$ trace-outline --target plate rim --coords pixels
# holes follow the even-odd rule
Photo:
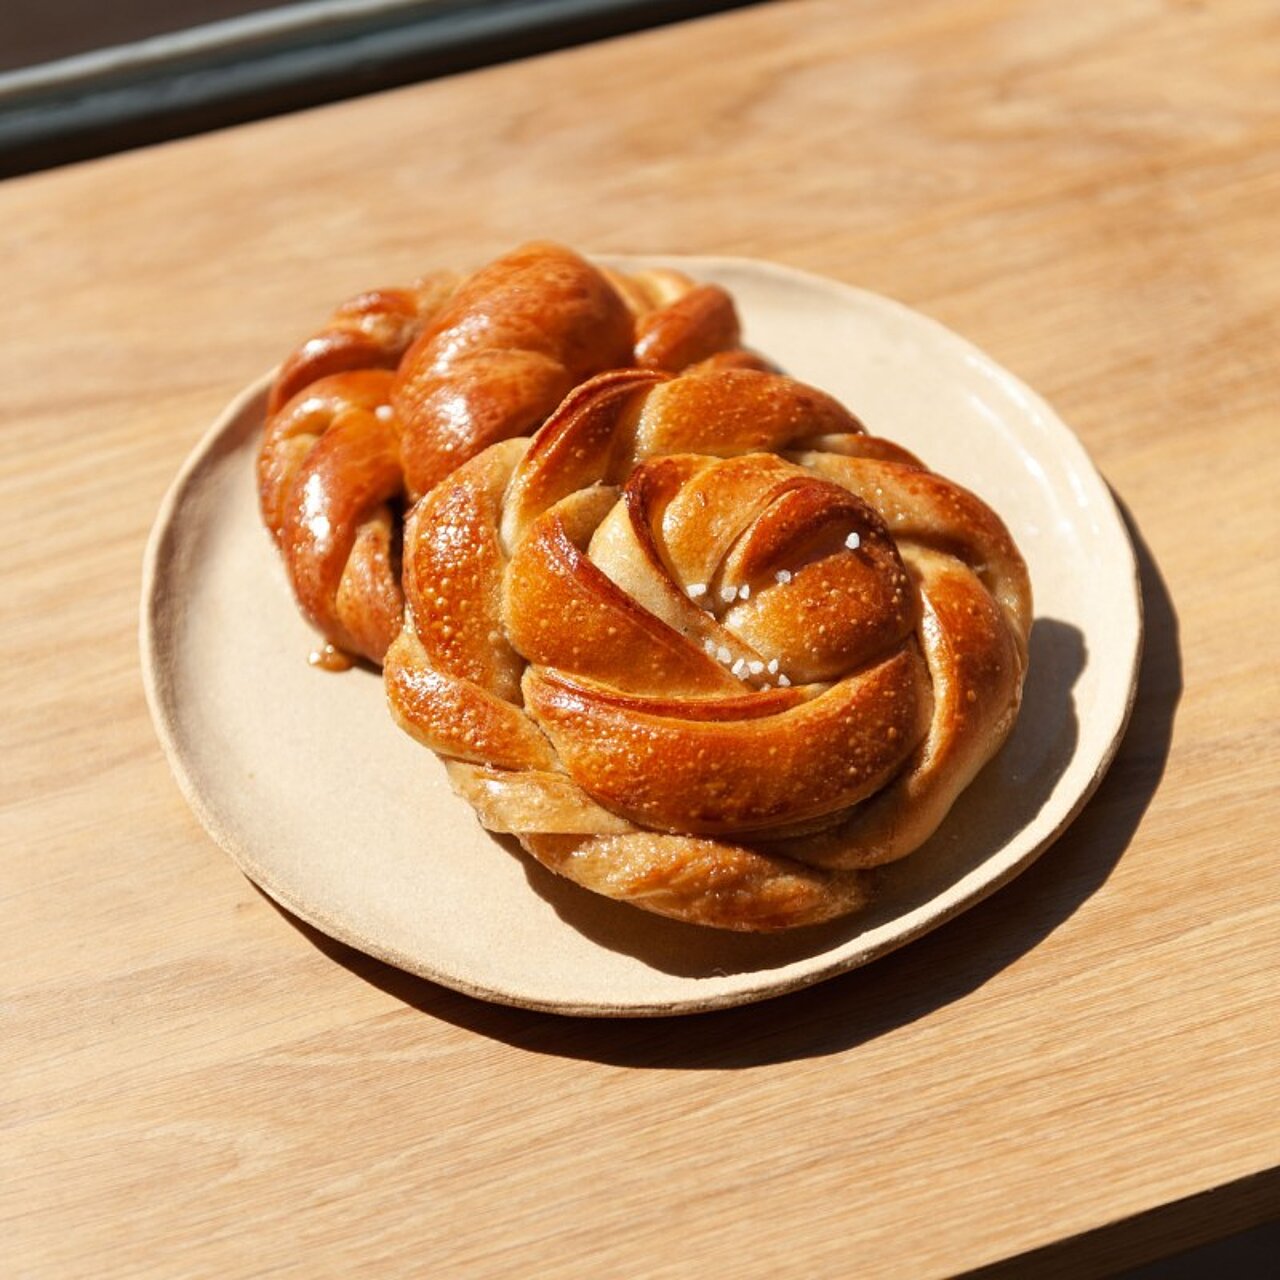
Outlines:
[[[278,365],[238,391],[190,449],[164,494],[149,532],[142,561],[139,644],[144,692],[157,738],[184,800],[206,832],[248,879],[293,916],[346,946],[421,978],[487,1003],[573,1017],[649,1017],[682,1016],[751,1004],[801,990],[863,966],[927,934],[974,907],[1025,871],[1064,833],[1093,796],[1120,749],[1135,704],[1144,642],[1144,612],[1140,568],[1133,542],[1112,491],[1078,436],[1040,394],[968,339],[931,316],[892,297],[782,263],[739,255],[587,253],[588,259],[616,267],[660,264],[694,274],[736,270],[775,276],[805,287],[844,297],[856,307],[887,308],[912,325],[924,325],[932,336],[967,356],[986,378],[1018,392],[1071,456],[1071,465],[1093,485],[1093,509],[1127,559],[1114,570],[1131,588],[1124,598],[1131,608],[1124,696],[1113,708],[1105,742],[1089,777],[1062,814],[1032,847],[935,914],[898,933],[867,946],[845,945],[834,948],[827,963],[760,987],[663,1001],[622,1003],[545,1000],[500,991],[436,967],[363,935],[281,882],[248,851],[201,792],[178,741],[171,677],[160,647],[165,552],[184,498],[199,475],[222,455],[243,448],[243,432],[234,430],[257,400],[264,400]]]

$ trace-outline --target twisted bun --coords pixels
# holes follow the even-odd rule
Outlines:
[[[934,831],[959,793],[1006,738],[1020,700],[1032,601],[1024,564],[1002,523],[982,502],[891,443],[871,437],[834,399],[791,379],[754,370],[705,368],[677,379],[659,371],[614,370],[577,387],[533,438],[502,441],[452,473],[413,509],[405,531],[405,626],[386,657],[385,676],[391,710],[403,728],[448,759],[451,778],[491,830],[510,832],[543,864],[592,890],[683,920],[734,929],[774,929],[815,922],[853,910],[867,900],[866,868],[907,855]]]
[[[757,358],[738,351],[739,329],[732,299],[721,290],[698,286],[677,272],[605,273],[563,246],[534,242],[499,258],[464,280],[442,271],[410,287],[365,293],[338,308],[325,327],[286,358],[271,389],[258,469],[261,508],[305,617],[339,650],[379,663],[400,625],[401,598],[399,580],[400,509],[491,443],[533,432],[575,385],[598,372],[639,362],[674,369],[718,356],[752,364]]]

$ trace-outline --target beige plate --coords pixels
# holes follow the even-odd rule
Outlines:
[[[332,936],[414,973],[484,999],[542,1009],[603,1016],[699,1011],[762,999],[847,971],[911,940],[977,902],[1031,863],[1076,814],[1110,762],[1130,711],[1140,650],[1141,618],[1134,555],[1114,503],[1078,441],[1041,399],[977,350],[936,323],[884,298],[753,260],[698,258],[676,263],[692,275],[726,285],[737,297],[749,340],[794,374],[841,397],[876,432],[898,440],[990,502],[1008,523],[1029,564],[1038,609],[1023,708],[1013,738],[963,797],[931,843],[888,871],[878,903],[862,917],[780,936],[735,935],[679,924],[598,897],[558,879],[479,827],[468,805],[452,794],[439,761],[392,725],[377,675],[358,669],[336,676],[307,666],[314,638],[295,611],[285,577],[256,509],[254,469],[266,381],[234,401],[187,461],[159,513],[145,560],[141,638],[148,695],[161,741],[185,795],[203,824],[252,879],[289,910]]]

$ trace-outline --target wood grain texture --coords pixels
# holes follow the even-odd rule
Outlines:
[[[1269,2],[971,3],[809,0],[766,5],[0,186],[0,228],[9,286],[0,324],[3,623],[3,1082],[0,1271],[35,1276],[307,1275],[943,1275],[1078,1241],[1070,1272],[1081,1276],[1227,1231],[1280,1208],[1280,1051],[1275,1002],[1280,920],[1276,762],[1280,698],[1276,406],[1280,399],[1280,20]],[[136,645],[137,590],[143,539],[170,476],[221,405],[353,290],[482,259],[535,234],[592,249],[734,253],[774,258],[896,296],[959,329],[1045,394],[1079,433],[1132,516],[1142,549],[1149,637],[1133,724],[1109,777],[1068,835],[1025,876],[961,920],[869,968],[793,998],[689,1021],[595,1024],[485,1007],[390,971],[293,926],[249,886],[196,826],[167,773],[143,706]],[[1177,1203],[1200,1205],[1155,1233],[1109,1226]]]

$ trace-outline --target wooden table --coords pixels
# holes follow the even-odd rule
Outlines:
[[[0,1270],[13,1275],[927,1276],[1034,1256],[1041,1274],[1088,1275],[1240,1229],[1280,1210],[1280,1046],[1275,1005],[1280,916],[1276,802],[1280,348],[1280,28],[1270,3],[809,3],[763,6],[0,185],[6,295],[0,327],[4,521],[3,1161]],[[595,1023],[484,1006],[368,961],[290,921],[249,885],[197,826],[171,781],[144,708],[135,635],[140,558],[149,523],[180,460],[225,401],[343,295],[437,265],[476,262],[534,234],[601,251],[714,252],[771,257],[899,297],[968,335],[1049,397],[1083,439],[1130,514],[1141,557],[1149,636],[1133,724],[1107,781],[1068,834],[1028,874],[964,918],[870,968],[788,999],[698,1019]]]

